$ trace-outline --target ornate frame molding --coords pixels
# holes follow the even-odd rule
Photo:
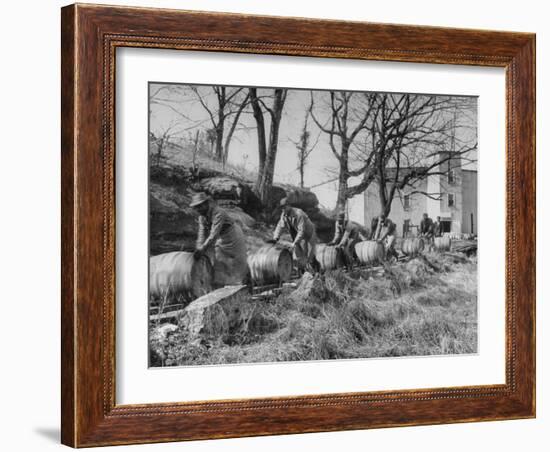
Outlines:
[[[535,37],[531,34],[253,16],[84,5],[72,5],[62,9],[62,357],[62,443],[77,447],[89,446],[397,426],[534,417],[535,411]],[[115,120],[115,68],[117,47],[136,47],[290,55],[505,67],[506,73],[507,142],[506,221],[506,383],[501,385],[234,400],[120,406],[115,403]]]

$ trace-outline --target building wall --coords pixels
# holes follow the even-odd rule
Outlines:
[[[456,233],[477,233],[477,170],[463,170],[460,157],[441,163],[440,169],[442,174],[432,175],[420,182],[413,188],[409,188],[402,193],[397,193],[392,202],[390,219],[396,223],[398,236],[402,236],[405,221],[410,220],[412,235],[418,231],[415,227],[420,224],[422,214],[426,212],[434,221],[438,215],[442,221],[450,221],[450,231]],[[372,218],[379,215],[380,209],[378,190],[378,186],[374,183],[365,191],[364,198],[363,214],[365,226],[369,229]],[[404,196],[414,191],[425,192],[433,196],[429,197],[421,193],[410,195],[410,205],[409,209],[404,208]],[[454,205],[449,207],[449,194],[454,195]],[[450,181],[447,173],[449,169],[453,171],[454,177]],[[474,227],[472,232],[471,219],[473,214]],[[441,158],[444,159],[449,154],[441,153]]]
[[[414,226],[419,226],[423,213],[428,212],[427,207],[427,197],[422,194],[418,193],[410,195],[410,207],[405,210],[404,201],[404,196],[416,190],[425,192],[427,189],[427,180],[423,180],[415,187],[407,190],[400,194],[397,192],[392,202],[391,210],[389,217],[397,226],[397,235],[402,237],[405,220],[410,220],[410,224]],[[364,216],[365,226],[370,229],[371,220],[380,215],[380,206],[378,192],[378,185],[372,184],[365,192]],[[415,227],[411,229],[412,234],[416,234],[417,230]]]
[[[438,215],[444,220],[451,220],[451,232],[458,233],[462,232],[462,223],[463,219],[462,210],[463,199],[462,192],[463,179],[462,175],[461,162],[461,158],[457,158],[441,163],[440,170],[446,174],[434,176],[439,179],[439,193],[441,193],[441,197],[439,201],[439,214],[434,215],[434,219]],[[452,207],[448,205],[448,195],[453,193],[455,201]],[[450,182],[446,173],[451,169],[454,174],[454,180]],[[441,152],[442,159],[447,157],[447,153]]]
[[[478,215],[477,208],[478,210],[477,197],[477,171],[467,170],[462,170],[462,232],[477,234],[478,226]],[[473,229],[472,226],[472,215],[473,217]]]

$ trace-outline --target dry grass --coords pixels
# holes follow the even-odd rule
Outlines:
[[[206,336],[191,345],[180,331],[170,335],[157,362],[161,365],[187,365],[340,359],[397,356],[476,353],[477,347],[477,260],[459,260],[435,254],[387,268],[382,276],[374,277],[366,271],[344,272],[336,271],[323,275],[316,284],[316,297],[294,300],[289,290],[270,302],[258,302],[238,326],[221,340],[213,336]]]

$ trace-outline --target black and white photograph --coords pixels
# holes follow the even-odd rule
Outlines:
[[[148,87],[149,211],[149,278],[148,311],[150,367],[191,366],[472,354],[478,353],[478,97],[445,94],[354,91],[150,82]]]

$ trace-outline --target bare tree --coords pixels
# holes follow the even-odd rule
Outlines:
[[[309,111],[305,111],[304,123],[299,139],[296,141],[292,141],[297,149],[297,168],[299,172],[300,178],[300,187],[304,189],[304,182],[305,168],[309,157],[312,152],[315,148],[318,142],[320,134],[318,135],[316,141],[310,146],[311,134],[308,127]]]
[[[225,165],[227,161],[230,144],[242,112],[248,103],[249,99],[248,93],[243,95],[245,88],[230,88],[223,86],[214,86],[207,88],[191,87],[196,99],[207,113],[211,122],[213,135],[214,158]],[[209,102],[210,94],[214,96],[214,102]],[[208,94],[207,89],[213,91]]]
[[[172,121],[165,127],[158,130],[156,134],[153,132],[152,143],[149,144],[156,144],[156,166],[159,166],[163,156],[163,152],[173,138],[177,133],[177,127],[178,125],[176,121]]]
[[[273,90],[272,95],[260,96],[258,94],[257,88],[249,88],[249,95],[252,112],[256,122],[258,143],[259,161],[258,177],[255,186],[255,191],[260,199],[265,205],[269,204],[271,190],[273,183],[273,177],[278,148],[279,130],[283,110],[287,95],[287,89],[278,88]],[[269,137],[267,140],[266,123],[264,116],[264,112],[269,113],[270,125]],[[266,104],[268,99],[271,100],[271,105]]]
[[[348,182],[351,177],[367,174],[366,169],[370,167],[376,154],[367,148],[361,153],[361,159],[357,161],[358,165],[352,165],[353,156],[352,151],[360,135],[365,133],[367,124],[371,116],[372,106],[369,102],[365,102],[359,93],[336,91],[330,91],[328,94],[329,98],[326,107],[329,117],[327,121],[323,122],[315,111],[315,104],[313,92],[311,91],[309,113],[317,126],[322,132],[328,135],[330,148],[338,163],[338,188],[336,206],[336,211],[344,211],[348,199],[365,190],[374,177],[364,177],[359,184],[350,187]]]
[[[380,93],[364,95],[372,107],[367,127],[371,145],[376,157],[373,161],[374,165],[366,168],[367,178],[375,178],[378,185],[380,213],[386,216],[390,213],[392,202],[395,196],[406,188],[411,191],[407,194],[419,193],[438,200],[440,192],[431,193],[417,190],[418,183],[432,175],[445,175],[458,166],[461,159],[470,162],[476,161],[473,155],[477,148],[477,139],[457,140],[456,133],[459,128],[469,126],[457,124],[457,112],[470,110],[474,107],[471,101],[444,96],[436,96],[409,94],[395,94]]]

